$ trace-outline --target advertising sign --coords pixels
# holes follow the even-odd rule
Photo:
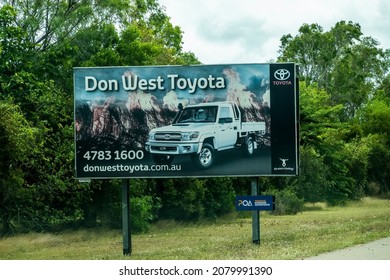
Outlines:
[[[276,175],[289,176],[298,174],[298,89],[297,66],[293,63],[275,63],[271,64],[241,64],[178,66],[102,67],[74,68],[74,80],[76,177],[80,179],[113,178],[154,178],[232,176],[271,176]]]
[[[248,211],[259,210],[257,211],[265,210],[270,211],[275,210],[275,196],[269,195],[266,195],[262,196],[236,196],[236,202],[235,200],[236,210],[239,211]]]

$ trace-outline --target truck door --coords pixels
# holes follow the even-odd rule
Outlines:
[[[224,106],[222,105],[219,110],[218,125],[219,128],[217,132],[216,138],[216,142],[219,150],[228,148],[234,146],[236,142],[237,136],[237,124],[235,120],[231,106]]]

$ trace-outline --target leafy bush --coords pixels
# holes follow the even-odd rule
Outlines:
[[[204,209],[203,202],[205,195],[204,181],[196,179],[166,179],[166,180],[157,180],[157,194],[161,199],[162,206],[159,212],[159,218],[164,219],[173,219],[183,221],[194,221],[204,217]]]
[[[219,177],[217,178],[208,178],[205,182],[205,195],[203,204],[205,209],[205,217],[209,219],[215,219],[220,216],[228,213],[234,209],[235,192],[233,188],[233,184],[232,181],[225,177]]]
[[[271,214],[278,215],[291,215],[296,214],[303,211],[304,201],[304,200],[299,198],[293,190],[292,188],[288,187],[288,188],[281,190],[272,190],[267,194],[274,195],[275,195],[275,210],[270,212]]]
[[[132,231],[137,232],[147,232],[149,229],[150,223],[156,218],[153,212],[156,206],[156,202],[152,196],[145,196],[139,197],[130,198],[130,203],[131,211],[130,209],[131,221],[131,227]]]

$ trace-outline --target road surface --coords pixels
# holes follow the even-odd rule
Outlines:
[[[307,258],[307,260],[390,260],[390,237],[365,244],[360,245],[331,252],[318,255],[313,257]]]

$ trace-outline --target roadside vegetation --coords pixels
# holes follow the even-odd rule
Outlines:
[[[305,206],[305,211],[296,215],[274,216],[261,211],[261,245],[252,245],[251,219],[248,215],[241,213],[232,213],[213,222],[206,221],[194,223],[181,223],[171,220],[160,221],[152,225],[149,232],[144,234],[133,234],[132,239],[133,254],[129,256],[123,256],[122,236],[120,230],[96,229],[84,229],[54,233],[30,233],[13,236],[0,239],[0,259],[19,259],[50,260],[54,259],[81,260],[110,260],[115,259],[164,260],[175,259],[184,260],[207,259],[224,260],[255,259],[280,260],[301,259],[342,248],[364,243],[386,237],[390,237],[390,209],[388,200],[365,198],[360,201],[350,202],[344,207],[337,206],[329,207],[322,203],[312,204]]]
[[[205,256],[211,258],[300,258],[339,246],[347,246],[384,235],[389,222],[381,213],[388,209],[390,194],[390,50],[382,49],[378,40],[362,33],[359,23],[339,21],[327,31],[317,24],[303,24],[299,29],[281,37],[278,61],[296,62],[300,67],[300,175],[296,177],[258,177],[260,192],[277,195],[277,210],[263,219],[263,251],[248,244],[247,219],[222,220],[228,215],[234,215],[234,196],[250,194],[250,178],[164,179],[131,179],[130,199],[135,240],[135,258],[196,258]],[[74,176],[73,68],[99,66],[186,65],[201,63],[194,53],[182,51],[182,30],[171,23],[169,16],[156,0],[64,1],[22,1],[0,1],[0,212],[2,247],[10,241],[19,251],[3,247],[0,253],[7,258],[23,258],[35,251],[33,246],[52,244],[45,248],[59,251],[46,254],[42,251],[42,258],[104,258],[118,258],[110,253],[120,247],[121,207],[120,180],[93,180],[88,183],[79,183]],[[336,210],[332,206],[361,205],[361,199],[368,196],[385,200],[363,200],[366,204],[375,201],[382,204],[373,212],[357,218],[340,215],[324,220],[309,215],[326,216]],[[323,205],[320,211],[305,211],[305,205]],[[303,241],[309,231],[314,231],[312,243]],[[199,221],[207,221],[200,232],[196,232]],[[80,255],[73,251],[84,246],[86,251]],[[167,221],[174,221],[172,226],[161,226]],[[231,247],[227,252],[217,247]],[[322,245],[325,235],[330,241]],[[169,242],[184,243],[177,247]],[[101,242],[98,249],[93,240]],[[350,238],[356,227],[356,235]]]

